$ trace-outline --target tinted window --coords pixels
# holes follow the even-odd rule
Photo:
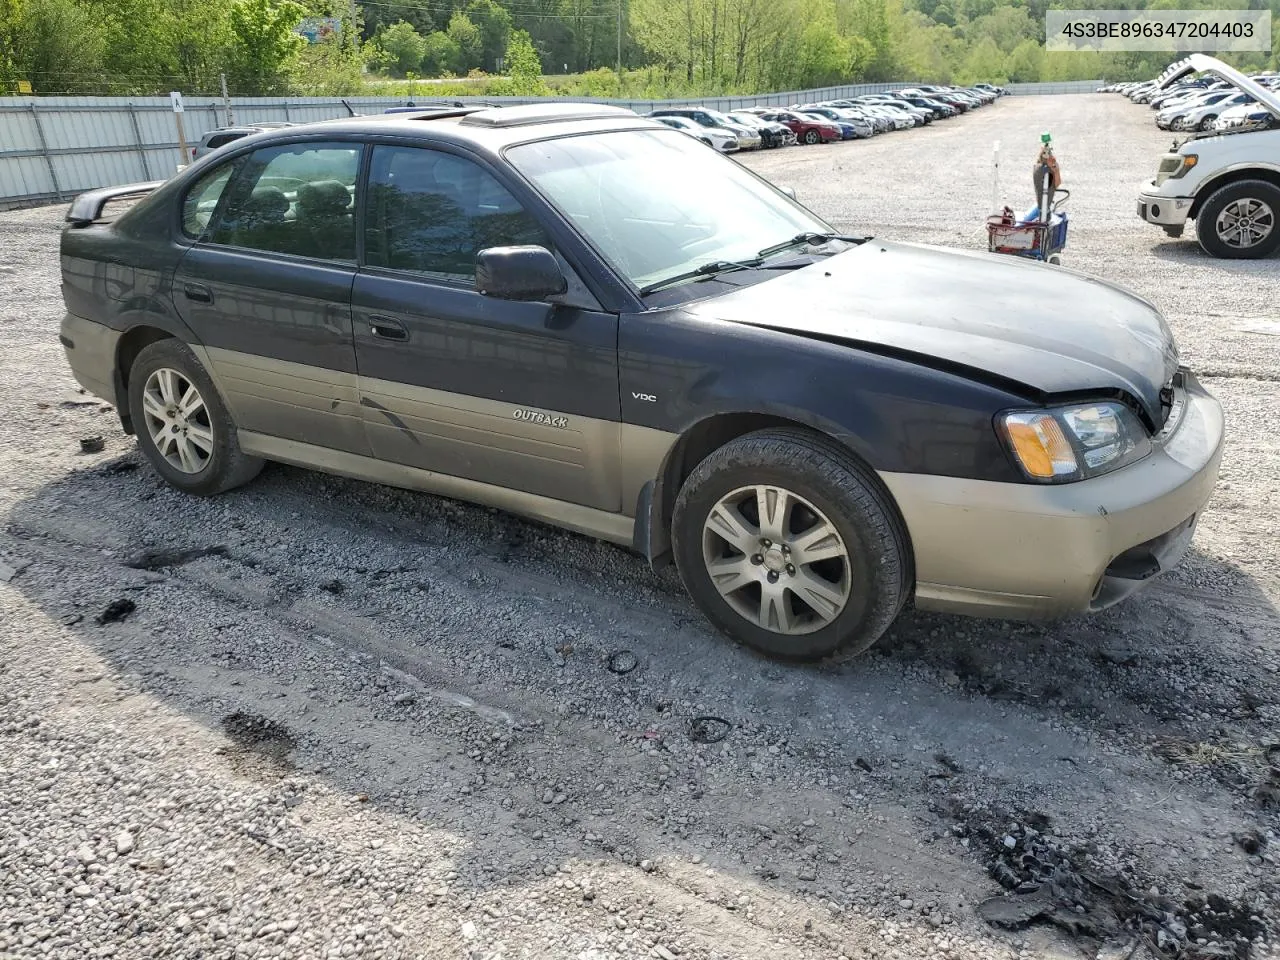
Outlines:
[[[184,199],[182,222],[184,233],[192,237],[197,237],[204,233],[235,167],[233,163],[227,163],[205,175],[189,191]]]
[[[536,222],[492,175],[470,160],[434,150],[406,147],[375,146],[370,168],[365,249],[366,260],[369,265],[426,273],[450,279],[474,280],[476,253],[489,246],[533,244],[550,247],[549,240]]]
[[[222,146],[246,135],[245,134],[235,133],[223,134],[210,136],[206,144],[207,148],[214,149]]]
[[[264,148],[250,154],[236,178],[227,203],[210,237],[213,242],[261,250],[325,259],[355,262],[354,194],[360,155],[359,145],[307,143]]]

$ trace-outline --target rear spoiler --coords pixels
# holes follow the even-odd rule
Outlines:
[[[98,220],[106,204],[112,201],[126,198],[143,196],[152,192],[167,181],[153,181],[136,183],[96,189],[82,193],[75,197],[66,216],[65,220],[75,228],[87,226]]]

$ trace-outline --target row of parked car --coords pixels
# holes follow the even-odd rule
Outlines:
[[[721,152],[781,147],[800,143],[808,145],[869,138],[877,134],[923,126],[993,102],[1007,91],[987,83],[967,88],[927,85],[842,99],[783,107],[751,107],[725,112],[701,106],[670,107],[650,112],[647,116],[684,131]]]
[[[1223,80],[1211,77],[1197,77],[1162,88],[1157,80],[1113,84],[1102,87],[1099,92],[1121,93],[1135,103],[1146,104],[1156,111],[1155,125],[1160,129],[1181,132],[1210,132],[1249,128],[1267,129],[1276,124],[1275,116],[1248,93]],[[1254,74],[1250,77],[1267,90],[1280,90],[1280,75],[1269,72]]]
[[[731,154],[737,151],[868,138],[881,133],[922,126],[993,102],[1008,91],[990,84],[978,84],[972,87],[921,85],[892,92],[868,94],[852,98],[783,107],[753,107],[724,112],[699,106],[672,107],[651,112],[648,116],[686,132],[719,151]],[[207,132],[192,149],[192,161],[240,137],[292,124],[276,121],[223,127]],[[385,113],[414,112],[437,105],[433,103],[388,108]],[[461,102],[443,105],[462,106]]]

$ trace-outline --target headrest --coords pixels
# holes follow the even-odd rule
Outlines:
[[[324,180],[306,184],[300,187],[297,192],[299,214],[304,217],[333,216],[345,213],[350,204],[351,197],[346,188],[339,180]]]
[[[261,222],[282,221],[290,205],[282,190],[275,187],[259,187],[254,190],[244,206],[244,214]]]

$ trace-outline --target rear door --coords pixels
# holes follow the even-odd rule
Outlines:
[[[172,291],[177,309],[206,349],[211,371],[240,429],[301,443],[368,455],[368,445],[360,416],[350,300],[356,269],[354,201],[362,148],[358,142],[306,142],[262,147],[215,171],[232,170],[232,179],[212,212],[195,212],[183,229],[198,239],[179,263]],[[188,195],[188,207],[201,190],[199,183]]]
[[[621,415],[618,389],[617,316],[595,309],[563,258],[572,293],[565,303],[503,301],[482,295],[475,288],[475,253],[489,246],[535,244],[552,248],[548,235],[488,166],[470,155],[441,148],[378,143],[372,148],[364,220],[364,261],[355,280],[352,302],[364,421],[373,455],[388,461],[614,512],[621,511],[620,460]]]

